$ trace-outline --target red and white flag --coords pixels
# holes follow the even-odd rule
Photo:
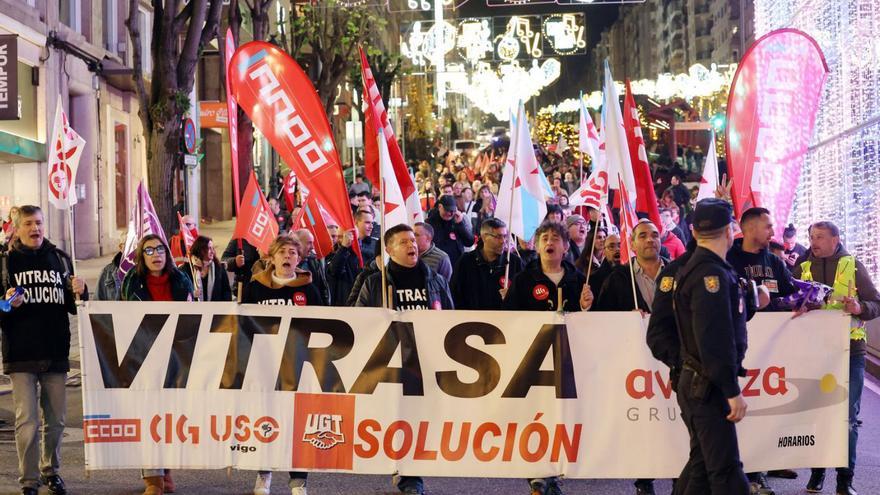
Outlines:
[[[608,201],[609,180],[606,160],[601,159],[597,159],[593,161],[592,171],[590,175],[580,188],[571,194],[569,198],[569,205],[572,207],[585,206],[593,208],[601,212],[604,208]]]
[[[407,216],[407,223],[412,224],[423,220],[423,216],[417,190],[406,166],[395,135],[382,100],[377,84],[370,68],[363,48],[359,48],[362,66],[362,75],[368,106],[368,111],[371,115],[371,119],[365,119],[367,123],[365,134],[370,139],[378,133],[382,132],[394,175],[386,175],[381,165],[381,149],[379,149],[380,163],[379,171],[384,177],[386,183],[396,179],[397,185],[402,195]],[[370,130],[370,122],[376,128]]]
[[[635,211],[647,214],[649,219],[654,223],[658,230],[662,231],[662,223],[660,218],[657,200],[654,189],[643,136],[641,129],[640,116],[631,91],[629,79],[625,83],[626,91],[623,114],[631,164],[636,187],[635,202]]]
[[[636,197],[636,187],[632,167],[624,122],[619,101],[619,95],[613,80],[607,59],[605,65],[603,112],[603,132],[605,140],[605,149],[611,189],[622,189],[617,183],[622,182],[634,200]]]
[[[255,175],[252,170],[251,175],[243,195],[232,239],[244,239],[262,253],[268,253],[269,247],[279,234],[279,226],[258,183]]]
[[[177,216],[179,224],[179,229],[180,237],[183,241],[183,243],[187,256],[189,255],[192,246],[195,240],[199,235],[197,226],[191,229],[187,228],[186,224],[181,216],[180,212],[177,212]]]
[[[283,184],[283,195],[288,212],[293,212],[296,207],[296,195],[297,182],[295,173],[291,170],[285,178]]]
[[[634,254],[630,249],[629,242],[632,237],[632,233],[638,220],[637,216],[634,209],[634,205],[625,186],[625,182],[621,177],[620,182],[621,185],[619,190],[621,198],[620,199],[621,206],[620,211],[620,230],[621,262],[623,264],[629,263],[631,258]]]
[[[579,135],[578,150],[590,157],[595,170],[596,163],[600,160],[599,154],[600,140],[598,131],[585,105],[582,96],[580,102],[579,131]]]
[[[60,96],[57,101],[55,118],[52,132],[47,143],[49,202],[59,209],[68,209],[78,202],[73,187],[80,158],[86,141],[70,127],[67,117],[63,110]]]
[[[381,177],[384,187],[382,200],[383,230],[382,234],[390,228],[402,224],[409,224],[409,217],[400,186],[394,176],[394,171],[386,140],[382,132],[377,132],[376,137],[379,153],[379,160]]]

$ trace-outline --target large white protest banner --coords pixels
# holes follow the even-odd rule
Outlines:
[[[229,303],[148,303],[88,302],[80,315],[86,469],[147,468],[223,468],[390,473],[436,476],[523,477],[562,475],[573,478],[667,478],[677,476],[687,457],[688,440],[665,366],[652,359],[644,338],[647,321],[638,313],[587,313],[439,311],[394,312],[380,309],[260,306]],[[848,319],[838,313],[819,311],[793,320],[789,314],[758,314],[749,324],[748,374],[740,382],[750,411],[737,428],[746,470],[845,465],[847,456]]]

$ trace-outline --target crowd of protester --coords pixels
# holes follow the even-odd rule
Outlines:
[[[495,217],[504,154],[488,150],[475,156],[449,154],[432,165],[426,161],[411,164],[425,219],[414,226],[397,225],[380,232],[376,189],[359,175],[348,190],[356,228],[350,232],[328,225],[333,252],[318,260],[311,231],[294,227],[276,197],[269,201],[283,231],[264,254],[245,241],[232,240],[219,255],[211,238],[198,236],[187,255],[160,238],[152,235],[139,240],[134,268],[120,281],[116,276],[122,249],[102,273],[94,293],[97,299],[137,301],[239,301],[244,303],[309,306],[385,306],[396,310],[443,309],[580,311],[652,311],[656,293],[670,290],[660,284],[660,275],[670,262],[694,249],[689,219],[694,207],[696,189],[685,186],[689,166],[654,167],[661,224],[640,218],[630,236],[624,237],[602,211],[569,208],[568,198],[588,172],[568,154],[538,153],[556,196],[548,202],[548,214],[531,239],[512,239],[504,219]],[[21,342],[14,328],[57,313],[45,326],[44,342],[68,338],[67,314],[75,314],[74,297],[88,297],[88,289],[65,267],[50,258],[53,268],[67,280],[66,299],[36,315],[18,309],[2,314],[4,370],[15,377],[16,435],[28,437],[19,441],[23,488],[36,487],[41,482],[65,493],[56,463],[38,473],[36,443],[37,399],[33,392],[35,379],[53,394],[53,378],[29,365],[46,358],[55,364],[50,371],[64,374],[69,368],[64,342],[50,349],[32,342]],[[741,217],[741,237],[726,259],[741,275],[769,289],[767,310],[790,310],[780,300],[795,291],[792,274],[835,285],[826,266],[848,256],[840,241],[838,229],[829,222],[818,222],[810,228],[811,249],[798,244],[794,226],[784,228],[782,245],[773,241],[774,227],[768,210],[753,207]],[[4,224],[4,289],[13,306],[37,306],[16,297],[7,273],[18,271],[17,255],[60,251],[43,239],[41,211],[30,206],[14,210]],[[856,262],[855,299],[852,293],[838,305],[861,323],[880,315],[880,299],[863,266]],[[174,489],[170,470],[144,470],[145,495],[155,495]],[[60,444],[53,433],[64,420],[48,416],[43,450],[54,460]],[[528,479],[532,494],[562,494],[557,478]],[[403,493],[422,494],[424,489],[422,478],[406,476],[395,480]],[[850,439],[850,466],[838,470],[838,482],[851,483],[855,459],[855,432]],[[306,474],[291,472],[288,484],[293,494],[306,494]],[[259,472],[253,494],[269,494],[272,472]],[[864,346],[854,345],[852,370],[864,374]],[[636,493],[653,494],[653,480],[636,480]],[[754,473],[750,479],[757,488],[768,485],[763,473]],[[631,266],[623,263],[621,248],[625,244],[632,256]],[[381,244],[388,257],[383,285]],[[851,433],[856,431],[858,407],[850,418]],[[824,479],[824,470],[815,470],[812,477]],[[353,246],[359,243],[361,259]]]

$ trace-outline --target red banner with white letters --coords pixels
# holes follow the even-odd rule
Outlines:
[[[815,40],[804,33],[794,29],[781,29],[767,34],[756,41],[745,54],[734,77],[727,106],[727,166],[732,185],[732,197],[737,216],[750,207],[761,206],[770,210],[777,228],[776,236],[781,239],[781,227],[787,224],[808,146],[813,136],[813,130],[823,86],[829,71],[822,52]]]
[[[307,75],[296,62],[276,46],[265,42],[255,41],[243,45],[236,51],[228,65],[228,78],[232,92],[243,109],[281,157],[291,168],[302,185],[309,190],[338,222],[343,230],[354,230],[354,224],[341,164],[333,139],[333,135],[322,102]],[[360,246],[355,242],[352,247],[360,259]]]
[[[252,171],[240,205],[232,239],[243,239],[258,249],[262,253],[268,253],[269,247],[279,234],[279,226],[257,182],[255,175]]]

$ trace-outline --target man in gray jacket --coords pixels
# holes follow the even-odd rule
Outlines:
[[[417,222],[414,226],[414,232],[420,259],[425,262],[428,266],[438,274],[442,276],[449,282],[452,275],[452,267],[449,255],[437,247],[433,242],[434,234],[434,230],[432,226],[424,222]]]

